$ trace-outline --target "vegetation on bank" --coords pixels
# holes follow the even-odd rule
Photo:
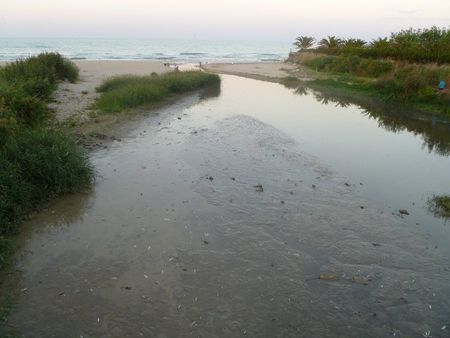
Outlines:
[[[436,195],[428,201],[430,210],[436,215],[442,217],[446,218],[450,218],[450,195]]]
[[[334,81],[329,81],[329,85],[340,85],[349,84],[360,89],[379,96],[387,100],[392,100],[415,105],[429,111],[448,114],[450,110],[450,94],[448,87],[450,79],[450,30],[433,27],[429,29],[417,30],[411,29],[392,34],[390,38],[378,39],[368,43],[360,39],[349,39],[345,40],[332,36],[320,40],[317,45],[312,37],[298,37],[295,43],[299,51],[290,56],[290,61],[301,64],[314,71],[332,74]],[[447,89],[438,91],[438,86],[441,81],[447,82]]]
[[[173,72],[160,75],[154,74],[150,76],[120,76],[105,81],[96,91],[102,93],[94,106],[102,112],[117,112],[136,107],[160,103],[172,98],[173,96],[200,89],[216,86],[220,85],[220,79],[218,75],[206,73],[198,71],[189,71],[185,72]]]
[[[450,63],[450,29],[440,28],[434,26],[430,28],[420,29],[409,29],[398,32],[391,33],[390,37],[379,38],[369,42],[356,38],[344,39],[334,36],[329,36],[316,42],[315,38],[307,36],[302,36],[298,37],[294,44],[299,51],[312,51],[330,55],[354,55],[366,58],[383,59],[387,59],[417,63],[437,63],[439,64]]]
[[[93,177],[93,171],[86,156],[69,135],[48,123],[51,113],[47,107],[48,100],[55,89],[58,81],[76,81],[78,77],[78,69],[73,63],[56,53],[46,53],[11,63],[0,69],[0,270],[4,265],[12,250],[11,236],[17,233],[18,225],[28,214],[53,197],[63,194],[79,191],[89,186]]]

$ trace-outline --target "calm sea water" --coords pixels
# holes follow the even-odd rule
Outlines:
[[[91,39],[26,39],[0,38],[0,60],[7,61],[25,57],[43,52],[57,51],[69,58],[76,59],[111,60],[164,60],[178,62],[243,62],[266,61],[278,61],[287,57],[291,47],[290,42],[254,42],[230,41],[173,40]]]

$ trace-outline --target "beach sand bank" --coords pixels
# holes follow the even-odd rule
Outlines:
[[[61,121],[73,116],[81,119],[85,118],[90,106],[98,96],[95,89],[106,79],[115,76],[128,74],[137,75],[148,75],[154,72],[160,74],[172,70],[161,62],[149,61],[109,61],[84,60],[80,61],[74,61],[80,70],[80,80],[76,83],[61,83],[58,87],[54,94],[54,101],[49,105],[55,112],[57,119]]]
[[[300,78],[305,78],[307,74],[299,73],[298,72],[297,66],[291,64],[279,62],[269,63],[264,63],[259,63],[219,63],[202,65],[202,68],[207,71],[224,74],[234,75],[257,79],[262,80],[275,81],[285,77],[294,75]]]

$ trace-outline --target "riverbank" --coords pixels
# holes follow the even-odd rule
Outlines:
[[[405,65],[394,66],[386,70],[400,69],[389,77],[381,77],[387,73],[379,73],[386,63],[374,61],[368,63],[363,60],[357,62],[362,63],[362,67],[367,66],[360,74],[352,74],[348,69],[348,60],[343,60],[346,67],[342,71],[342,65],[336,65],[337,69],[341,69],[339,72],[333,71],[326,65],[330,63],[329,59],[337,57],[310,53],[291,54],[290,59],[283,63],[206,64],[202,66],[204,70],[221,74],[227,74],[274,82],[279,82],[292,87],[296,84],[301,87],[308,87],[315,90],[323,90],[327,91],[338,89],[345,93],[374,98],[380,101],[407,108],[412,108],[426,115],[438,115],[444,118],[450,117],[449,95],[446,91],[438,92],[436,88],[431,88],[430,80],[438,71],[446,73],[445,66],[437,67],[433,65],[426,66],[420,65],[410,65],[408,69]],[[396,80],[400,75],[402,80]]]

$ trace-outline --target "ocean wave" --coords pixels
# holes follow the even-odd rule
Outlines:
[[[207,53],[195,52],[183,52],[179,53],[179,55],[186,56],[195,56],[208,55]]]

